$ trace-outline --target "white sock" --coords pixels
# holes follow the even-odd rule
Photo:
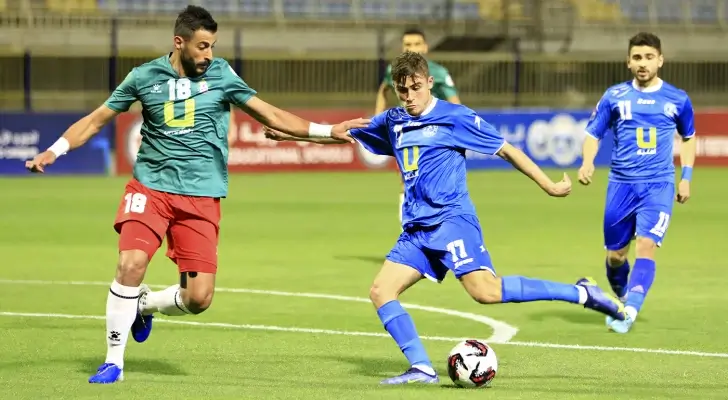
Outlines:
[[[405,197],[404,193],[400,193],[399,198],[399,221],[401,225],[403,218],[403,213],[404,197]]]
[[[179,285],[174,285],[161,291],[148,293],[146,299],[146,304],[143,311],[144,314],[150,314],[154,312],[158,312],[168,316],[178,316],[191,314],[182,300],[181,293],[181,289]]]
[[[586,288],[580,285],[576,285],[577,288],[579,292],[579,304],[583,306],[586,302],[588,298],[588,294],[587,293]]]
[[[636,321],[638,313],[638,312],[635,308],[631,306],[626,306],[625,309],[626,314],[631,318],[633,322]]]
[[[131,327],[137,315],[137,307],[139,292],[139,287],[134,287],[124,286],[113,280],[107,297],[106,312],[107,350],[106,363],[112,363],[117,365],[122,369],[124,365],[124,354],[125,348]]]

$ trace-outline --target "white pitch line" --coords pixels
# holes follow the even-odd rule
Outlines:
[[[389,334],[379,333],[320,329],[258,325],[190,321],[178,319],[167,319],[155,318],[155,322],[202,327],[210,327],[232,329],[269,331],[333,335],[389,338]],[[678,350],[636,348],[616,347],[568,345],[534,342],[511,342],[499,343],[490,341],[490,343],[523,347],[550,348],[581,350],[623,352],[646,353],[668,355],[690,356],[712,358],[728,358],[728,354]],[[93,320],[105,320],[106,316],[41,313],[10,312],[0,312],[0,316],[28,318],[86,319]],[[471,338],[463,338],[432,336],[420,336],[423,341],[457,342]]]
[[[517,328],[506,323],[482,315],[441,308],[425,306],[408,303],[401,303],[404,308],[418,310],[457,317],[480,323],[489,326],[493,331],[490,337],[483,340],[492,343],[502,343],[510,341],[518,332]],[[313,298],[340,301],[371,303],[369,298],[302,292],[291,292],[264,290],[236,288],[215,288],[215,292],[223,292],[253,294],[293,297]],[[109,286],[110,282],[90,281],[61,281],[39,280],[16,280],[0,279],[0,284],[33,285],[68,285],[91,286]],[[147,285],[151,288],[165,289],[170,285]]]

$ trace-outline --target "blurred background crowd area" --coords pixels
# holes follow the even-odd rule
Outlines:
[[[666,59],[662,77],[688,91],[697,107],[728,106],[728,0],[212,0],[191,2],[209,9],[220,24],[216,56],[227,58],[242,77],[266,99],[284,107],[371,107],[387,63],[401,50],[401,32],[409,26],[424,30],[430,50],[427,56],[448,68],[464,103],[474,107],[517,107],[590,108],[609,85],[631,78],[625,64],[628,38],[641,30],[660,34]],[[80,111],[96,107],[131,68],[171,50],[174,16],[190,2],[179,0],[0,0],[0,108],[7,111]]]

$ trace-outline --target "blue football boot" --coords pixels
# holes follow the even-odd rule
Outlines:
[[[150,291],[149,287],[143,283],[140,287],[140,293],[138,301],[137,312],[136,318],[131,327],[131,335],[136,342],[142,343],[150,336],[152,329],[153,315],[143,315],[142,312],[145,308],[146,304],[147,296]]]
[[[95,375],[91,376],[88,381],[89,383],[102,384],[111,384],[117,382],[123,381],[123,369],[118,366],[118,365],[110,363],[103,363],[98,369]]]
[[[396,385],[418,383],[431,384],[435,384],[439,383],[439,379],[437,375],[430,375],[416,368],[412,367],[402,374],[391,378],[386,379],[380,382],[381,384],[386,385]]]
[[[622,321],[626,319],[627,317],[625,310],[624,304],[612,295],[606,293],[596,285],[596,282],[591,278],[581,278],[576,284],[584,288],[587,294],[587,299],[583,307],[601,312],[616,320]]]

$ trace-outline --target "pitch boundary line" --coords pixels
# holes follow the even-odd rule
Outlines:
[[[601,346],[560,344],[540,342],[510,341],[518,329],[507,324],[484,316],[452,310],[403,303],[404,307],[459,317],[488,325],[495,329],[490,338],[483,340],[489,343],[525,347],[599,351],[612,352],[625,352],[702,357],[707,358],[728,358],[728,353],[718,353],[697,351]],[[234,329],[274,331],[283,332],[336,335],[368,337],[390,337],[385,333],[348,331],[276,326],[189,321],[185,320],[155,318],[155,321],[172,324],[202,327],[210,327]],[[236,288],[215,288],[219,292],[240,293],[328,299],[332,300],[362,302],[368,303],[369,299],[357,297],[312,293],[303,293]],[[93,281],[60,281],[38,280],[18,280],[0,279],[0,284],[37,285],[68,285],[91,286],[108,286],[109,282]],[[104,316],[43,313],[9,312],[0,312],[0,316],[13,317],[83,319],[104,320]],[[431,341],[458,342],[466,338],[434,336],[422,336],[422,340]],[[496,327],[489,323],[493,323],[501,329],[511,329],[510,336],[500,333],[506,340],[499,340],[496,336]],[[165,288],[169,285],[148,285],[152,288]]]
[[[155,322],[209,328],[216,328],[269,331],[299,333],[368,337],[390,338],[388,334],[380,333],[321,329],[259,325],[188,321],[179,319],[169,319],[155,318]],[[574,350],[644,353],[667,355],[692,356],[707,358],[728,358],[728,353],[713,353],[693,351],[618,347],[569,345],[535,342],[522,342],[512,341],[496,344],[524,347],[565,349]],[[39,318],[74,319],[105,320],[105,316],[44,313],[10,312],[0,312],[0,317]],[[456,342],[473,338],[464,338],[433,336],[420,336],[424,341]]]
[[[482,315],[441,308],[408,303],[401,303],[404,308],[411,309],[457,317],[486,325],[492,328],[492,335],[483,341],[493,343],[502,343],[509,342],[518,332],[517,328],[506,323]],[[299,292],[292,292],[237,288],[229,288],[219,287],[214,290],[220,292],[253,294],[292,297],[311,298],[366,303],[370,303],[369,298],[327,294]],[[0,284],[33,285],[68,285],[91,286],[109,286],[110,282],[90,281],[63,281],[41,280],[18,280],[0,279]],[[158,289],[165,289],[170,285],[147,285],[151,288]]]

